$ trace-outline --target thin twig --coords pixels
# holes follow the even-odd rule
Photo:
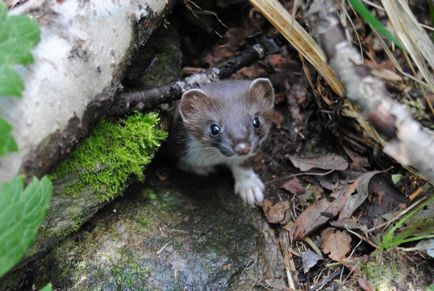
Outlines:
[[[160,104],[166,103],[170,101],[179,99],[181,94],[187,90],[217,80],[227,78],[240,69],[253,63],[269,54],[275,53],[280,49],[275,39],[263,37],[255,44],[247,48],[238,55],[232,57],[217,66],[200,73],[194,74],[182,80],[176,81],[157,87],[145,90],[126,92],[121,93],[115,97],[114,102],[110,110],[110,115],[123,115],[135,111],[139,111],[154,108]]]
[[[336,171],[335,169],[331,169],[331,170],[324,172],[303,172],[289,175],[282,177],[281,177],[267,181],[264,183],[267,185],[278,182],[281,182],[294,177],[306,175],[319,176],[325,176],[332,173],[332,172]]]

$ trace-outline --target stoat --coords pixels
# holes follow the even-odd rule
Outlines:
[[[201,175],[207,175],[213,171],[217,165],[223,165],[229,168],[233,175],[235,182],[234,190],[246,202],[253,206],[255,202],[263,202],[264,185],[258,176],[248,165],[247,160],[256,154],[262,142],[266,139],[271,127],[274,102],[274,90],[270,81],[265,78],[259,78],[252,81],[246,80],[236,80],[220,81],[203,86],[199,88],[186,91],[177,105],[175,116],[175,122],[172,128],[172,134],[177,151],[178,165],[181,169]]]

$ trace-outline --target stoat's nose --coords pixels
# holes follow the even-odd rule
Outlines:
[[[246,143],[240,143],[235,146],[234,151],[239,155],[247,155],[250,151],[250,146]]]

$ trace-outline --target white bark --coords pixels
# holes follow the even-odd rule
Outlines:
[[[100,101],[109,100],[113,97],[126,66],[132,49],[137,43],[135,28],[138,21],[144,19],[148,21],[145,29],[151,32],[172,2],[168,0],[125,0],[35,1],[31,1],[11,11],[11,14],[20,14],[29,12],[41,25],[41,40],[33,52],[35,63],[21,70],[22,76],[25,82],[25,90],[22,98],[0,98],[0,115],[5,117],[13,126],[14,130],[13,134],[20,150],[0,159],[0,182],[11,178],[20,172],[28,173],[23,164],[37,163],[31,166],[43,171],[34,171],[40,175],[55,162],[46,161],[50,156],[43,157],[41,162],[37,148],[44,143],[58,143],[51,156],[54,160],[70,151],[77,142],[75,134],[83,128],[85,132],[92,117],[85,116],[90,104]]]

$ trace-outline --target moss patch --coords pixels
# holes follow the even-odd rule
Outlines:
[[[167,133],[157,128],[159,120],[157,113],[136,113],[124,119],[115,121],[104,120],[97,126],[92,134],[73,152],[71,156],[60,164],[51,175],[51,179],[61,181],[66,175],[77,175],[77,182],[62,187],[61,192],[66,195],[78,195],[83,191],[89,189],[95,192],[97,200],[101,202],[108,201],[115,197],[122,189],[129,176],[133,176],[140,181],[144,179],[144,167],[152,160],[155,151],[166,137]]]

